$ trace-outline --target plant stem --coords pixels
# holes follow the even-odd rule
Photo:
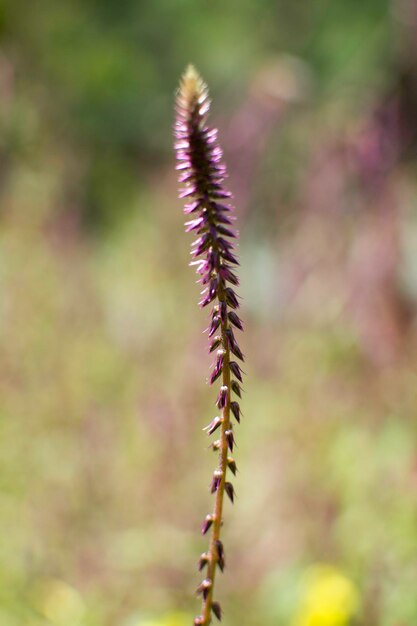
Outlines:
[[[222,522],[222,514],[226,477],[228,450],[228,446],[225,433],[230,429],[230,398],[231,394],[230,383],[230,370],[229,366],[230,358],[230,352],[225,331],[228,325],[227,319],[221,326],[221,333],[225,352],[224,355],[224,365],[222,375],[222,384],[227,387],[227,396],[226,403],[222,411],[222,419],[220,443],[219,458],[219,469],[222,473],[220,483],[215,495],[214,517],[209,548],[209,557],[207,573],[207,577],[211,582],[211,586],[208,592],[206,599],[203,598],[202,611],[203,623],[205,626],[211,623],[211,610],[217,561],[218,561],[217,546],[217,541],[219,541]]]

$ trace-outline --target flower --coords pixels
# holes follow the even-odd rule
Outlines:
[[[205,577],[197,592],[203,596],[202,614],[195,618],[194,623],[207,626],[213,615],[220,620],[222,615],[220,604],[213,600],[214,577],[217,566],[223,572],[224,564],[223,545],[219,539],[222,522],[221,515],[224,492],[233,504],[235,494],[234,487],[226,478],[227,469],[236,474],[236,464],[228,455],[228,450],[233,451],[234,437],[230,416],[231,412],[239,424],[241,415],[240,406],[231,394],[241,397],[242,372],[237,362],[231,359],[231,355],[241,361],[245,360],[232,328],[243,330],[243,325],[236,312],[240,305],[235,289],[240,283],[234,269],[239,265],[235,250],[235,244],[238,234],[232,227],[235,219],[232,206],[228,202],[232,194],[224,188],[223,183],[226,176],[226,168],[222,161],[222,151],[217,142],[217,130],[206,125],[210,103],[206,85],[191,65],[182,77],[176,103],[175,144],[179,182],[183,185],[178,196],[186,200],[184,211],[187,216],[185,224],[186,232],[194,232],[197,236],[191,247],[191,265],[195,267],[202,289],[199,304],[202,308],[211,305],[210,323],[207,330],[210,342],[209,353],[216,351],[216,358],[209,379],[211,385],[221,378],[216,404],[221,413],[205,429],[209,435],[220,429],[220,439],[210,446],[219,453],[219,464],[213,475],[210,489],[215,495],[214,512],[206,517],[202,527],[203,535],[211,529],[210,551],[199,562],[199,569],[206,569]]]
[[[347,626],[357,611],[359,600],[358,591],[353,581],[337,568],[326,564],[316,564],[308,569],[305,576],[303,593],[300,605],[291,626]]]

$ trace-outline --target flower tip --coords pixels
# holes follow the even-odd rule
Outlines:
[[[186,68],[182,76],[182,80],[201,80],[200,76],[198,72],[192,63],[189,63]]]
[[[186,69],[181,78],[179,93],[179,98],[181,98],[187,103],[200,98],[207,93],[207,87],[200,75],[192,64],[189,64]]]

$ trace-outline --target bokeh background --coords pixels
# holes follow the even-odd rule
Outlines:
[[[0,15],[0,626],[186,626],[198,611],[196,560],[206,544],[198,528],[211,503],[207,488],[214,463],[202,428],[214,415],[214,392],[207,387],[206,312],[197,309],[198,288],[188,263],[190,238],[184,234],[171,145],[174,91],[185,65],[193,61],[209,84],[213,100],[212,123],[220,128],[239,220],[246,373],[243,423],[238,432],[237,503],[225,511],[224,538],[228,567],[217,588],[226,626],[409,626],[417,624],[417,182],[417,10],[414,0],[257,0],[1,0]]]

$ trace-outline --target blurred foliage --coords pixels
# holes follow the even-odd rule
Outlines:
[[[184,66],[192,60],[210,84],[214,117],[230,155],[229,169],[239,205],[247,383],[243,407],[245,418],[238,434],[238,497],[233,512],[228,506],[224,529],[228,564],[219,592],[226,626],[409,626],[417,622],[415,546],[417,537],[415,392],[417,380],[417,350],[415,312],[417,238],[415,164],[398,157],[374,170],[375,145],[393,143],[385,117],[375,132],[375,113],[399,85],[399,72],[413,59],[405,24],[407,0],[318,0],[309,4],[282,0],[177,0],[100,0],[1,0],[0,11],[0,529],[0,625],[21,626],[183,626],[195,612],[196,561],[205,544],[197,532],[208,505],[207,485],[213,461],[200,428],[213,416],[214,396],[204,384],[210,362],[205,357],[204,314],[199,310],[176,191],[171,152],[173,94]]]
[[[244,87],[265,60],[280,53],[298,55],[307,61],[317,81],[317,98],[349,98],[353,104],[361,106],[360,92],[385,83],[387,63],[393,59],[390,41],[390,18],[387,0],[368,0],[364,3],[345,0],[322,0],[304,5],[275,0],[218,2],[206,0],[159,1],[157,6],[151,0],[95,1],[38,0],[30,4],[23,0],[2,0],[0,7],[0,35],[3,51],[14,67],[17,92],[22,95],[22,110],[11,113],[11,121],[21,138],[10,137],[10,147],[26,150],[52,136],[61,149],[75,151],[77,175],[68,175],[66,183],[88,223],[96,226],[113,224],[119,213],[129,209],[138,180],[145,185],[149,175],[168,157],[171,146],[172,101],[179,74],[191,59],[213,87],[217,111],[230,111],[237,103]],[[39,119],[36,136],[18,131],[33,106]]]

